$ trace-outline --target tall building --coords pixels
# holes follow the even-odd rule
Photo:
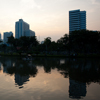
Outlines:
[[[0,35],[0,41],[4,41],[1,39],[1,32]],[[0,46],[2,43],[4,42],[0,42]]]
[[[6,44],[8,40],[8,36],[9,38],[12,34],[13,37],[13,33],[11,32],[4,32],[3,37],[4,35],[3,40],[5,45]]]
[[[0,34],[0,41],[1,39],[1,32]]]
[[[72,31],[85,29],[86,31],[86,11],[81,11],[78,9],[79,10],[75,10],[69,11],[69,32],[73,32]]]
[[[16,22],[15,25],[15,38],[19,38],[18,39],[23,36],[35,36],[35,32],[32,32],[29,28],[29,24],[25,22],[21,19],[18,19],[20,20]]]

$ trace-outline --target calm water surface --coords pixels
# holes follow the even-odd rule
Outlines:
[[[80,58],[80,59],[51,58],[35,58],[31,61],[26,61],[16,57],[0,57],[0,100],[73,100],[71,99],[78,100],[99,100],[100,96],[100,59],[93,59],[87,58],[89,59],[84,59]]]

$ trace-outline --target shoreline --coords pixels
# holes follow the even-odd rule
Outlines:
[[[100,58],[100,54],[88,54],[86,55],[82,54],[74,56],[75,55],[57,55],[43,54],[31,54],[32,57],[62,57],[67,58],[65,57],[70,58],[91,58],[89,57],[94,58],[92,57],[96,58]],[[16,56],[20,57],[24,57],[28,54],[24,54],[26,53],[19,55],[21,54],[15,53],[0,53],[0,56],[10,56],[11,57]]]

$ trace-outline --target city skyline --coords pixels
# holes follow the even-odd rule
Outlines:
[[[2,1],[0,0],[1,1],[0,4],[1,11],[0,16],[0,33],[2,34],[2,38],[4,32],[12,31],[14,34],[15,37],[15,24],[16,20],[21,19],[22,19],[29,23],[31,26],[30,28],[35,31],[36,35],[38,40],[43,41],[45,37],[50,37],[55,41],[59,39],[61,37],[66,33],[69,34],[69,12],[70,10],[74,10],[78,9],[85,10],[87,13],[87,29],[90,30],[95,30],[100,31],[100,24],[99,26],[100,20],[99,21],[100,15],[97,10],[100,8],[100,1],[98,0],[83,0],[85,1],[79,0],[51,0],[49,1],[45,0],[39,1],[41,0],[8,0],[10,1],[4,0]]]

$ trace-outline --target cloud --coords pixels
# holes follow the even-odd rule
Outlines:
[[[92,2],[92,4],[100,5],[100,0],[91,0]]]
[[[16,10],[14,14],[17,18],[20,17],[21,18],[25,17],[26,13],[27,15],[28,16],[30,12],[35,12],[33,11],[41,10],[41,6],[36,3],[35,0],[20,0],[19,4],[17,8],[18,9],[14,9]]]
[[[20,5],[21,3],[22,9],[31,9],[36,8],[40,8],[40,6],[36,4],[35,0],[21,0]]]

